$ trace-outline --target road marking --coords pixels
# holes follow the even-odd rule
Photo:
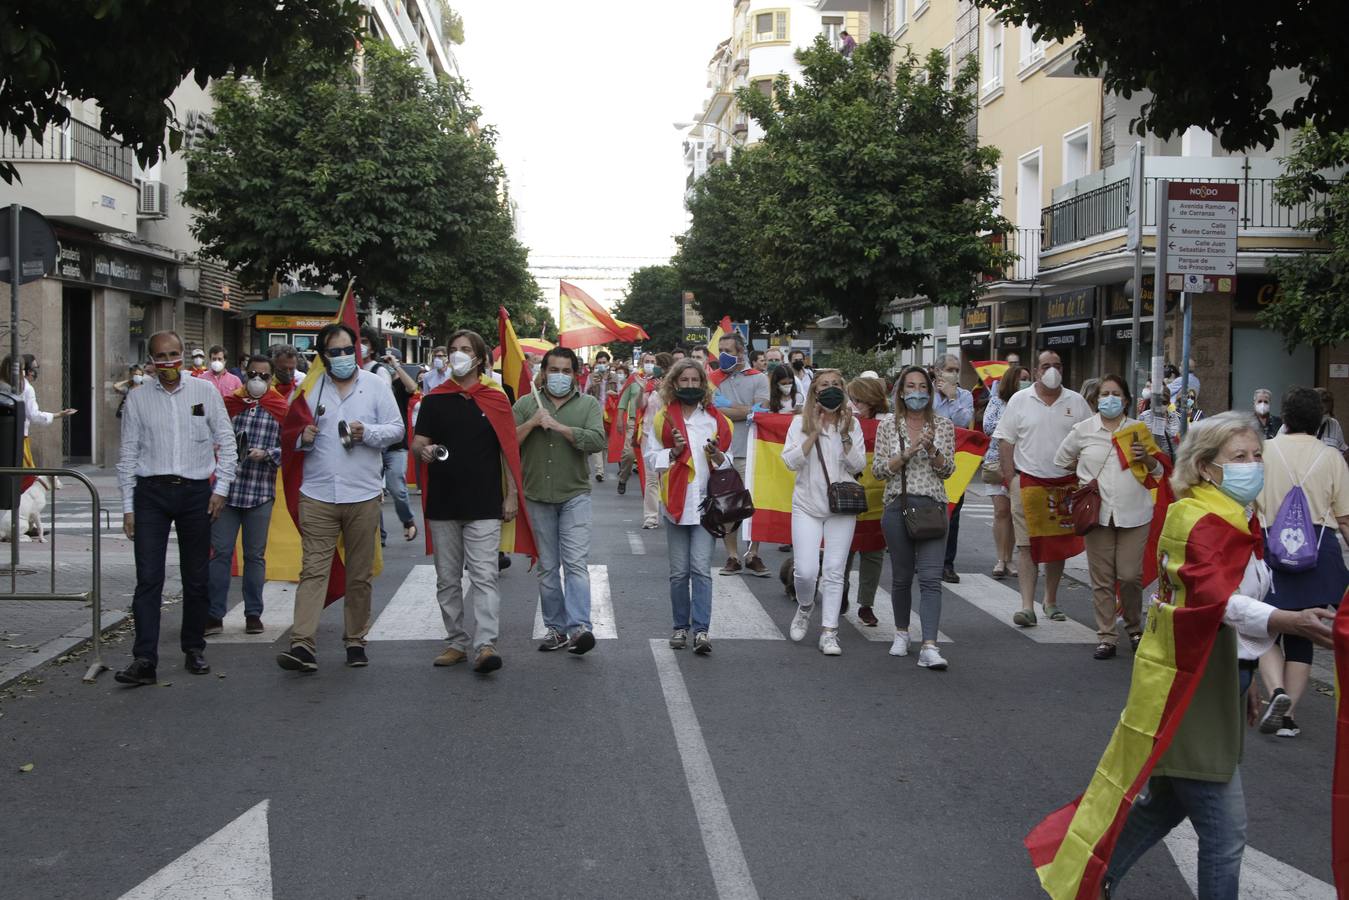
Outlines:
[[[262,618],[265,631],[259,634],[245,634],[245,609],[242,600],[229,610],[223,620],[222,634],[210,636],[207,640],[208,644],[223,643],[249,643],[266,644],[275,641],[288,632],[294,622],[295,583],[280,581],[268,581],[264,583],[263,596],[264,608]]]
[[[757,900],[758,895],[696,716],[675,656],[663,639],[652,639],[650,643],[676,743],[705,848],[718,898],[722,900]]]
[[[1248,846],[1243,853],[1240,877],[1240,895],[1243,900],[1335,900],[1335,890],[1331,885]],[[1197,895],[1198,836],[1187,818],[1174,828],[1165,838],[1166,845],[1191,892]]]
[[[596,639],[617,639],[615,612],[612,601],[607,566],[603,565],[589,565],[588,570],[590,583],[592,632]],[[536,606],[533,640],[541,640],[548,634],[543,619],[541,601]]]
[[[264,800],[122,896],[120,900],[166,900],[189,897],[199,900],[271,900],[273,894],[267,813],[268,801]]]
[[[986,575],[961,573],[961,584],[944,584],[945,588],[1029,639],[1039,643],[1061,644],[1065,643],[1094,644],[1098,641],[1095,631],[1071,619],[1056,623],[1044,616],[1042,609],[1037,609],[1038,627],[1022,628],[1012,623],[1012,615],[1021,608],[1020,592],[1000,583]]]
[[[635,555],[646,555],[646,549],[640,536],[634,531],[629,530],[627,533],[627,538],[631,551]]]
[[[887,642],[893,641],[895,633],[895,624],[890,594],[883,588],[877,588],[873,612],[879,622],[876,627],[866,626],[857,616],[858,607],[855,599],[859,596],[859,573],[855,571],[849,572],[851,604],[844,616],[868,641]],[[909,632],[912,641],[921,642],[922,627],[920,615],[915,605],[911,612]],[[939,629],[937,638],[939,643],[953,643],[952,639]]]
[[[713,594],[710,636],[716,639],[785,640],[783,633],[766,612],[760,602],[749,589],[744,578],[737,576],[721,576],[712,571]]]
[[[436,596],[436,574],[434,565],[415,565],[386,605],[367,635],[367,641],[407,640],[444,640],[446,636],[443,620]],[[469,581],[466,575],[463,581],[465,592]]]

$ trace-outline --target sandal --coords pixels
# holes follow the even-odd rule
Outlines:
[[[1052,621],[1061,622],[1067,620],[1067,616],[1055,605],[1045,605],[1044,610],[1046,617]]]
[[[1007,574],[1007,566],[1003,561],[999,560],[994,566],[991,573],[994,578],[1004,578]]]
[[[418,534],[417,526],[414,522],[404,526],[404,531],[405,541],[411,541],[415,540]]]
[[[1020,627],[1033,627],[1037,625],[1037,618],[1033,609],[1021,609],[1014,613],[1012,619],[1014,624]]]

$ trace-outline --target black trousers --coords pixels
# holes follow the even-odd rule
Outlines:
[[[960,527],[960,516],[963,508],[964,494],[952,511],[949,521],[944,562],[945,568],[954,568],[954,563],[957,551],[958,539]]]
[[[183,652],[205,649],[204,631],[208,614],[208,565],[211,542],[211,525],[208,508],[211,489],[209,481],[170,483],[138,478],[134,494],[134,552],[137,581],[133,602],[135,626],[134,657],[157,665],[162,597],[165,575],[167,546],[171,526],[177,530],[183,593],[183,615],[180,642]]]

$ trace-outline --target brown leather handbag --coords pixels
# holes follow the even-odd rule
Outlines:
[[[710,474],[706,494],[700,506],[700,525],[715,537],[724,537],[742,521],[753,516],[755,511],[750,491],[746,489],[738,472],[733,468],[713,469]]]
[[[1068,511],[1072,519],[1074,534],[1084,536],[1099,525],[1101,498],[1099,484],[1099,477],[1104,471],[1104,464],[1095,477],[1068,496]],[[1112,455],[1112,450],[1107,450],[1106,464],[1108,464]]]

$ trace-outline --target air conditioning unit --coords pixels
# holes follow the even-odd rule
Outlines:
[[[167,214],[168,194],[166,187],[163,182],[155,180],[140,180],[139,187],[138,216],[146,218],[162,218]]]

